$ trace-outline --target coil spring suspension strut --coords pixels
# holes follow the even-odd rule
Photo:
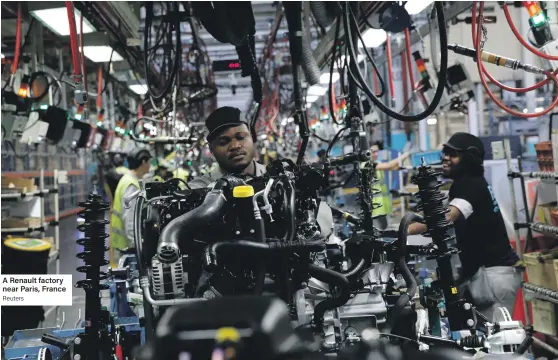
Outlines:
[[[446,196],[440,192],[441,183],[437,178],[442,174],[425,165],[424,158],[422,164],[418,169],[418,173],[412,177],[412,183],[418,186],[419,210],[424,211],[424,218],[428,231],[426,235],[432,238],[432,242],[437,248],[438,277],[440,281],[446,304],[450,326],[452,330],[471,327],[470,323],[471,317],[465,313],[464,306],[464,301],[459,298],[457,289],[454,282],[452,265],[451,264],[451,255],[456,253],[455,250],[448,247],[448,242],[454,239],[454,236],[450,235],[448,231],[453,225],[445,216],[450,210],[443,205]]]
[[[373,202],[373,197],[381,192],[379,189],[373,189],[371,185],[378,183],[378,179],[374,175],[372,165],[368,161],[361,169],[360,164],[355,166],[355,169],[358,181],[359,192],[357,196],[357,200],[360,204],[361,210],[360,218],[364,219],[363,226],[366,229],[372,229],[373,226],[372,211],[382,206],[382,203]]]
[[[105,231],[106,226],[109,222],[105,218],[105,211],[109,210],[109,205],[103,201],[102,197],[94,192],[90,194],[86,201],[78,204],[85,209],[78,213],[78,217],[83,218],[84,222],[77,227],[78,230],[84,233],[84,237],[77,240],[77,243],[83,247],[83,251],[77,254],[78,258],[83,260],[84,265],[77,268],[77,271],[85,274],[85,279],[77,282],[76,287],[81,288],[85,291],[86,295],[85,312],[85,336],[81,336],[82,342],[87,342],[81,348],[88,359],[95,359],[96,349],[101,348],[95,343],[99,338],[99,334],[104,324],[103,313],[101,306],[100,291],[110,288],[107,284],[102,284],[101,281],[105,280],[109,275],[100,269],[109,263],[105,257],[105,253],[109,248],[104,244],[108,235]]]

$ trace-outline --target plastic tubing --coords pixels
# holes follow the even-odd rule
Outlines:
[[[76,28],[75,19],[74,9],[72,1],[65,1],[68,17],[70,33],[70,41],[72,54],[72,58],[74,70],[74,76],[77,77],[81,76],[81,68],[80,64],[78,51],[77,32]]]
[[[21,4],[18,4],[17,20],[16,27],[16,35],[15,54],[14,61],[12,65],[12,75],[16,73],[18,66],[19,59],[20,55],[21,39]]]
[[[481,56],[482,56],[480,44],[482,27],[479,22],[476,27],[477,34],[474,44],[477,59],[476,60],[481,82],[485,90],[491,99],[502,109],[512,115],[524,118],[531,118],[543,116],[553,110],[558,104],[558,96],[556,96],[550,106],[541,112],[531,113],[526,114],[507,107],[493,94],[489,88],[486,80],[483,75],[483,68]],[[550,77],[555,84],[555,88],[558,89],[558,80],[553,73],[547,72],[546,75]],[[482,18],[484,9],[484,2],[480,2],[479,13],[479,18]],[[473,23],[476,16],[477,6],[476,2],[473,2],[473,8],[472,12],[473,16]]]

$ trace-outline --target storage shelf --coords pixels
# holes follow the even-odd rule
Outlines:
[[[527,302],[532,299],[537,299],[546,301],[551,302],[558,305],[558,292],[554,290],[546,288],[536,285],[528,283],[523,283],[522,285]]]
[[[31,228],[3,228],[1,229],[1,233],[6,234],[29,234],[37,232],[42,232],[46,231],[46,230],[49,225],[48,223],[45,223],[43,227]]]
[[[47,189],[46,190],[40,191],[22,193],[16,192],[2,193],[0,194],[0,198],[3,200],[22,200],[30,198],[35,196],[44,195],[51,193],[55,193]]]

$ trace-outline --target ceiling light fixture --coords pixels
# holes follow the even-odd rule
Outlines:
[[[427,120],[427,124],[430,125],[436,125],[437,123],[437,119],[435,118],[428,118]]]
[[[328,72],[329,73],[325,73],[320,76],[320,84],[325,85],[329,85],[330,77],[330,73]],[[338,81],[340,77],[339,73],[335,72],[332,75],[332,83],[334,84]]]
[[[84,46],[84,55],[92,61],[97,63],[102,62],[107,62],[111,61],[111,52],[112,54],[112,62],[118,61],[122,61],[123,57],[116,51],[112,52],[113,49],[109,46],[103,46]]]
[[[318,100],[320,96],[316,95],[308,95],[307,94],[306,99],[307,104],[311,104]]]
[[[380,46],[386,42],[387,38],[387,34],[385,30],[381,29],[368,28],[362,35],[364,43],[364,46],[360,41],[359,43],[359,48],[364,48],[365,45],[368,48],[375,48]]]
[[[59,8],[56,8],[37,10],[31,12],[32,15],[38,19],[41,23],[60,36],[69,36],[70,34],[68,16],[67,10],[64,6]],[[83,23],[83,33],[92,33],[97,30],[89,23],[84,16]],[[76,9],[74,10],[75,16],[75,20],[77,33],[80,33],[80,11]]]
[[[307,95],[314,96],[323,96],[327,91],[327,89],[326,88],[319,85],[314,85],[309,88],[308,87]]]
[[[145,85],[139,84],[132,84],[134,85],[129,85],[129,89],[133,91],[135,93],[139,95],[143,95],[147,93],[147,88]]]
[[[404,7],[409,15],[414,15],[418,14],[428,7],[429,5],[433,3],[434,0],[409,0],[411,1],[407,1]]]

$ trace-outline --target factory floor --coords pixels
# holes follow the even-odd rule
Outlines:
[[[80,288],[75,287],[76,282],[85,278],[84,274],[75,271],[77,267],[83,265],[83,261],[77,258],[76,254],[81,251],[82,246],[78,245],[76,241],[84,235],[76,229],[78,224],[76,216],[71,216],[60,220],[60,274],[72,274],[72,286],[73,306],[63,306],[58,308],[58,315],[55,307],[45,307],[45,320],[41,327],[53,327],[61,324],[65,317],[64,328],[69,329],[74,328],[80,317],[80,311],[82,321],[85,314],[85,292]],[[102,291],[102,305],[110,306],[109,291]],[[49,266],[49,274],[56,274],[56,262],[53,261]],[[47,233],[47,236],[53,236],[53,234]]]

